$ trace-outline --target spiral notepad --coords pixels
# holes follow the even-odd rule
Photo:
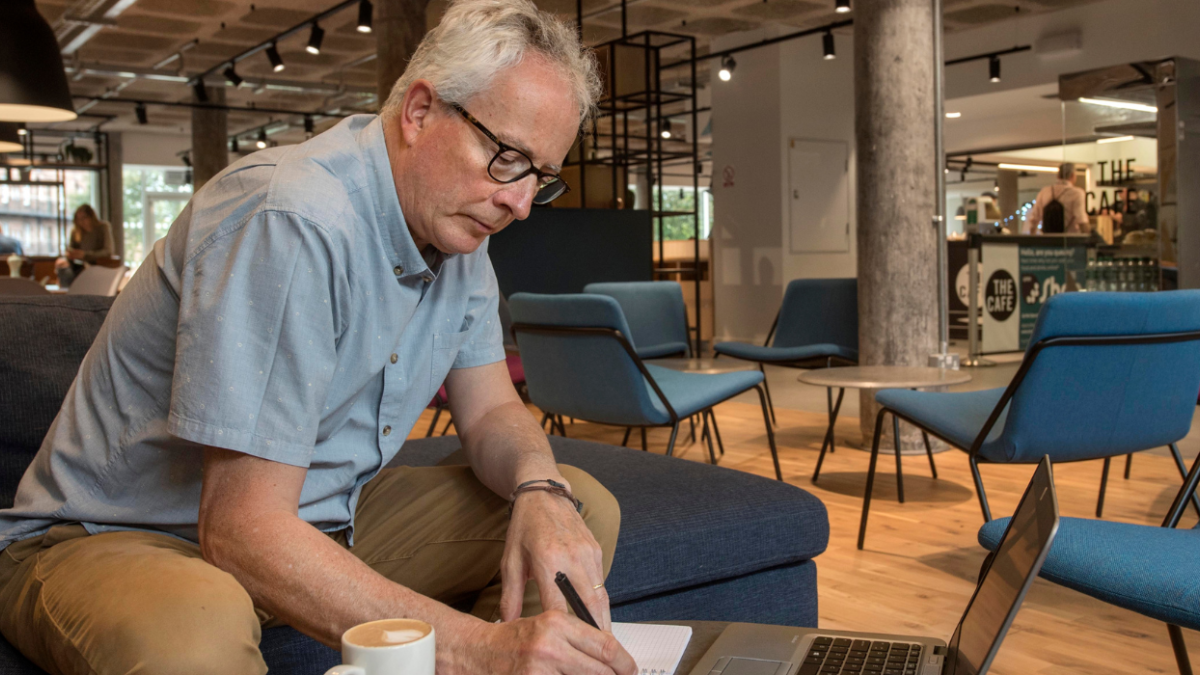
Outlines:
[[[641,675],[673,675],[692,636],[692,628],[687,626],[625,623],[613,622],[612,627],[613,634],[634,659]]]

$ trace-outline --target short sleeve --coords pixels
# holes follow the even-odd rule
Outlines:
[[[186,261],[182,276],[174,374],[167,431],[184,439],[298,466],[309,466],[328,387],[335,369],[341,322],[340,301],[346,301],[349,287],[333,262],[333,248],[324,229],[291,213],[267,212],[252,217],[244,226],[216,234]]]
[[[494,270],[485,249],[481,247],[476,263],[478,267],[471,276],[472,282],[469,287],[464,324],[467,333],[451,369],[470,368],[505,360],[502,330],[498,312],[499,302],[499,289]]]

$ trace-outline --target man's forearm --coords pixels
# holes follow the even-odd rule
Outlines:
[[[471,632],[481,621],[386,579],[327,536],[294,515],[284,512],[271,512],[237,523],[224,523],[201,540],[205,559],[234,576],[249,593],[255,604],[286,623],[334,648],[340,647],[340,636],[346,629],[363,622],[385,618],[413,618],[429,622],[441,636],[460,636]]]
[[[559,473],[547,437],[523,403],[513,402],[498,406],[474,423],[463,437],[464,450],[475,474],[481,481],[500,496],[507,498],[519,483],[529,480],[549,478],[566,482]]]

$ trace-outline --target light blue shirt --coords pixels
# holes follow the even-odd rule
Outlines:
[[[466,368],[504,360],[496,279],[484,245],[470,255],[432,255],[430,265],[412,241],[398,201],[379,118],[355,115],[303,144],[255,153],[230,166],[199,191],[116,299],[36,457],[20,483],[13,508],[0,511],[0,548],[64,522],[80,522],[92,533],[132,529],[158,530],[196,542],[203,446],[214,446],[309,469],[299,502],[299,517],[326,532],[351,527],[360,489],[393,457],[451,368]]]

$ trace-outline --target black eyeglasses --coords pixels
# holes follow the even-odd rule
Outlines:
[[[569,192],[570,188],[559,175],[544,172],[536,168],[531,158],[523,152],[502,142],[487,128],[461,106],[455,103],[447,102],[449,106],[455,110],[499,147],[486,168],[490,177],[500,183],[505,184],[517,182],[530,175],[537,176],[537,191],[533,199],[533,204],[544,205]]]

